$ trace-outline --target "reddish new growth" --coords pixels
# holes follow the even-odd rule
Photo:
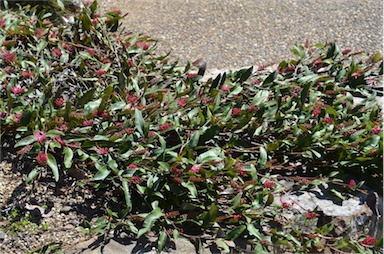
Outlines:
[[[370,246],[375,245],[377,240],[373,237],[369,235],[368,234],[362,242],[364,245],[368,245]]]
[[[241,112],[241,109],[240,108],[236,108],[236,107],[232,109],[232,111],[231,116],[234,117],[238,116]]]
[[[318,216],[319,216],[317,213],[313,212],[308,212],[306,215],[306,219],[308,220],[312,220],[316,218]]]
[[[266,188],[271,189],[275,187],[275,182],[271,181],[267,181],[263,183],[263,187]]]
[[[13,86],[11,90],[13,94],[18,95],[23,94],[24,92],[24,88],[20,86]]]
[[[43,131],[38,131],[34,133],[34,136],[37,142],[41,143],[40,144],[44,142],[46,138],[46,133]]]
[[[167,130],[173,126],[173,124],[171,123],[165,123],[159,126],[159,131],[163,131]]]
[[[38,164],[43,166],[46,165],[46,164],[48,160],[47,154],[42,152],[40,153],[36,156],[36,160],[38,163]]]
[[[64,98],[60,97],[62,98],[57,98],[54,102],[55,106],[60,107],[64,106],[65,102]]]

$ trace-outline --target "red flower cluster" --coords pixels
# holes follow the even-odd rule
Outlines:
[[[108,115],[107,111],[94,110],[93,112],[92,110],[92,115],[96,117],[98,117],[107,118],[108,116]]]
[[[329,117],[324,117],[324,122],[328,124],[331,124],[332,123],[332,119]]]
[[[363,244],[372,246],[373,244],[374,246],[377,240],[373,237],[369,235],[368,234],[362,242]]]
[[[105,75],[107,72],[106,70],[100,69],[96,71],[95,74],[99,76]]]
[[[226,92],[228,92],[231,88],[229,85],[225,84],[221,87],[221,91]]]
[[[140,176],[132,176],[131,180],[130,181],[131,184],[139,184],[143,181],[142,180]]]
[[[240,108],[236,108],[236,107],[232,109],[232,111],[231,116],[234,117],[238,116],[241,112],[241,109]]]
[[[40,153],[36,156],[36,160],[38,163],[38,164],[43,166],[47,164],[48,158],[46,153],[40,152],[42,153]]]
[[[356,186],[356,182],[354,180],[350,180],[347,185],[348,188],[351,189],[355,188]]]
[[[316,108],[313,110],[313,116],[316,118],[320,115],[321,111],[320,109]]]
[[[306,215],[306,219],[311,220],[315,219],[318,215],[319,216],[317,213],[313,212],[308,212]]]
[[[234,214],[233,217],[234,220],[236,221],[240,220],[241,216],[242,215],[236,214]]]
[[[194,173],[199,173],[200,171],[200,166],[196,165],[193,165],[189,171],[189,172]]]
[[[136,169],[139,167],[135,164],[130,164],[130,166],[129,164],[127,168],[130,169]]]
[[[65,102],[64,98],[60,97],[62,98],[57,98],[54,102],[54,104],[58,107],[62,107],[65,103]]]
[[[22,74],[23,77],[27,79],[27,78],[31,78],[32,77],[32,73],[29,71],[23,71]]]
[[[96,54],[96,50],[89,48],[87,48],[86,51],[92,56],[94,56]]]
[[[183,97],[179,99],[177,103],[178,103],[178,106],[182,107],[186,106],[188,97]]]
[[[46,133],[43,131],[38,131],[34,133],[34,136],[37,142],[39,142],[41,145],[46,139]]]
[[[187,75],[187,78],[191,79],[197,76],[197,73],[193,72],[189,72]]]
[[[271,181],[267,181],[263,183],[263,187],[266,188],[271,189],[275,187],[275,182]]]
[[[380,127],[376,126],[372,129],[372,134],[375,135],[375,134],[379,134],[381,131]]]
[[[44,35],[45,34],[45,30],[43,29],[36,29],[34,33],[34,35],[40,37]]]
[[[109,148],[105,147],[103,147],[97,146],[96,151],[98,154],[103,155],[108,154],[109,152]]]
[[[149,43],[139,42],[137,43],[135,44],[144,50],[147,50],[149,47]]]
[[[248,109],[249,112],[257,112],[259,109],[259,107],[255,105],[253,105],[253,104],[249,106]]]
[[[136,95],[132,94],[128,94],[127,99],[129,103],[134,104],[138,99],[138,97]]]
[[[24,89],[23,87],[19,86],[13,86],[11,90],[13,94],[18,95],[23,94],[25,90]]]
[[[167,130],[173,126],[173,124],[171,123],[165,123],[159,126],[159,131],[163,131]]]
[[[52,51],[52,52],[56,57],[60,57],[62,54],[61,50],[58,48],[54,48]]]

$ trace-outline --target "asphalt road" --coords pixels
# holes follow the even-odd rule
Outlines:
[[[182,61],[189,60],[193,61],[200,57],[204,57],[208,63],[208,68],[230,68],[275,62],[293,55],[289,51],[296,43],[303,43],[307,39],[314,43],[336,42],[344,48],[355,50],[376,51],[383,52],[383,0],[323,0],[319,1],[309,0],[163,0],[104,0],[99,2],[103,7],[116,8],[129,13],[125,20],[125,26],[132,31],[149,35],[154,38],[159,40],[159,49],[163,51],[172,51],[172,55]]]

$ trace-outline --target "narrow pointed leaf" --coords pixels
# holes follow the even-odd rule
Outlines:
[[[52,154],[48,153],[47,157],[48,157],[47,165],[48,163],[48,165],[51,169],[54,176],[56,183],[59,179],[59,172],[56,160],[54,156]]]

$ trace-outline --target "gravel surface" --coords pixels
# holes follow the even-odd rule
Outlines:
[[[319,1],[297,0],[263,0],[161,0],[157,1],[149,0],[105,0],[99,2],[103,9],[118,9],[125,13],[129,13],[124,22],[127,29],[137,33],[143,33],[159,40],[159,49],[164,52],[172,51],[172,55],[182,61],[189,60],[193,61],[200,57],[204,57],[208,63],[208,69],[232,68],[276,62],[291,56],[290,50],[296,43],[303,43],[307,38],[313,43],[322,43],[335,41],[344,48],[351,48],[352,50],[383,51],[383,2],[376,0],[325,0]]]

